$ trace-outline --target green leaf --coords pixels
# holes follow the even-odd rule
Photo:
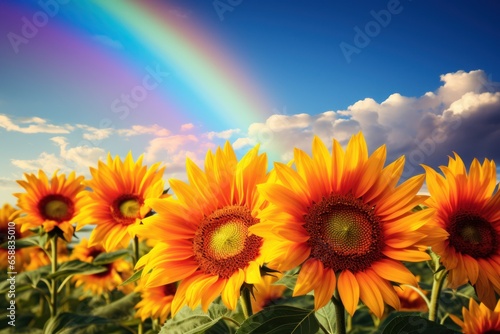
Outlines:
[[[227,309],[222,305],[213,302],[209,308],[208,313],[204,313],[200,307],[192,310],[187,306],[180,310],[173,319],[169,319],[162,328],[159,334],[195,334],[210,333],[211,328],[217,325],[217,328],[224,325],[218,323],[222,318],[225,313],[227,313]]]
[[[131,315],[134,310],[134,306],[140,301],[140,295],[134,292],[133,292],[107,305],[96,308],[92,311],[92,315],[96,316],[100,316],[112,319],[122,319],[127,317]]]
[[[102,325],[110,323],[110,319],[107,319],[95,316],[64,312],[59,314],[55,317],[49,319],[45,325],[44,330],[44,334],[71,334],[77,329],[85,328],[91,325]]]
[[[114,252],[106,253],[102,253],[100,254],[93,260],[92,264],[97,265],[102,265],[111,263],[125,256],[130,254],[130,251],[126,249],[122,249]]]
[[[97,266],[90,263],[77,260],[73,260],[71,261],[65,262],[61,264],[56,273],[51,274],[46,277],[50,279],[59,278],[64,278],[70,275],[77,274],[81,274],[85,275],[94,274],[106,271],[108,268],[101,266]]]
[[[138,281],[141,278],[143,270],[144,269],[141,269],[137,271],[130,277],[122,283],[119,285],[122,286]]]
[[[15,249],[27,248],[28,247],[38,246],[39,244],[39,236],[31,236],[29,237],[23,238],[15,240]],[[0,245],[0,248],[5,249],[7,249],[9,241],[6,241]]]
[[[280,279],[273,283],[273,285],[284,285],[288,287],[289,289],[293,290],[295,286],[297,280],[298,274],[298,270],[292,270],[287,272],[280,278]]]
[[[419,316],[401,316],[395,318],[387,324],[382,333],[383,334],[397,334],[401,333],[414,334],[458,334],[458,333],[442,325]]]
[[[319,329],[319,325],[318,321],[314,315],[314,310],[310,309],[306,309],[283,305],[274,305],[264,309],[248,318],[240,327],[235,334],[316,334]]]
[[[315,315],[318,320],[328,332],[328,333],[332,334],[335,333],[335,328],[336,324],[335,317],[335,309],[333,303],[330,301],[327,305],[316,311]]]

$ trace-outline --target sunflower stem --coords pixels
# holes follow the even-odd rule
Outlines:
[[[139,245],[139,241],[138,236],[134,236],[133,243],[133,252],[134,254],[133,259],[133,263],[134,269],[139,260],[140,252]],[[143,332],[143,324],[141,320],[138,325],[138,334],[142,334]]]
[[[51,278],[51,285],[49,290],[50,292],[50,305],[51,317],[55,317],[57,314],[57,297],[58,291],[57,282],[57,278]],[[57,249],[57,236],[54,236],[51,240],[51,274],[55,274],[58,268]]]
[[[241,295],[241,299],[242,303],[241,303],[245,319],[246,319],[254,314],[253,313],[251,302],[251,295],[250,291],[247,287],[243,287]]]
[[[443,288],[444,282],[448,273],[446,270],[440,270],[440,263],[439,258],[435,254],[431,252],[431,256],[434,262],[434,279],[432,283],[431,298],[429,308],[429,320],[437,322],[438,320],[439,301],[439,297]]]
[[[336,333],[339,334],[346,334],[346,323],[345,308],[339,297],[338,291],[336,288],[335,295],[331,297],[333,298],[331,300],[335,307],[336,321],[336,329],[337,329]]]

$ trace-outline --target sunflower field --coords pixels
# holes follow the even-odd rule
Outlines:
[[[363,133],[357,133],[344,148],[333,138],[331,152],[317,136],[312,143],[312,155],[295,148],[293,160],[286,164],[276,162],[269,172],[267,155],[256,146],[239,159],[229,143],[206,154],[204,167],[186,159],[187,182],[169,178],[167,187],[163,176],[169,173],[160,162],[147,167],[141,158],[110,156],[90,169],[91,178],[55,172],[51,177],[41,170],[18,181],[17,205],[4,204],[0,211],[1,249],[1,333],[141,333],[186,334],[205,333],[268,334],[365,333],[500,333],[500,201],[495,164],[492,160],[474,161],[468,167],[456,153],[438,171],[424,165],[422,174],[401,181],[406,157],[386,162],[386,146],[381,146],[370,154]],[[425,196],[421,191],[425,181],[428,192]]]

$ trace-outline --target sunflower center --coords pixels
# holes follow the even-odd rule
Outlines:
[[[140,197],[134,194],[126,194],[116,198],[111,207],[113,218],[118,222],[125,225],[129,225],[135,222],[136,218],[140,218],[140,211],[143,201]]]
[[[56,194],[52,194],[46,196],[40,200],[38,204],[38,208],[40,213],[44,219],[56,221],[61,222],[69,220],[73,217],[74,211],[74,206],[72,201],[68,198],[62,195]]]
[[[163,292],[165,296],[171,296],[175,295],[177,288],[175,283],[170,283],[172,284],[167,284],[163,286]]]
[[[384,245],[383,234],[379,218],[375,216],[373,208],[351,195],[332,195],[313,205],[305,216],[305,223],[304,227],[310,236],[308,243],[311,248],[311,256],[321,261],[325,267],[330,268],[335,271],[349,270],[353,272],[361,271],[369,267],[371,263],[383,257],[382,250]]]
[[[477,214],[468,212],[458,212],[450,217],[448,229],[449,235],[450,245],[454,247],[460,253],[469,255],[475,258],[485,258],[496,252],[498,243],[498,234],[489,222]]]
[[[251,215],[251,211],[246,207],[242,206],[228,206],[221,209],[216,210],[202,221],[198,229],[195,234],[193,246],[195,256],[202,270],[213,275],[218,275],[223,278],[228,278],[239,269],[245,268],[249,262],[257,258],[261,244],[261,238],[254,235],[248,237],[248,228],[259,221]]]

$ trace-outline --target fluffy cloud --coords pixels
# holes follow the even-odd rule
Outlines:
[[[209,132],[205,134],[208,139],[211,140],[216,139],[214,138],[226,139],[226,140],[230,138],[234,135],[239,133],[242,131],[239,129],[230,129],[226,130],[218,132]]]
[[[301,114],[297,115],[274,115],[268,118],[265,123],[254,123],[248,127],[248,136],[236,139],[234,145],[240,148],[261,143],[263,150],[280,153],[280,159],[285,161],[292,157],[293,147],[299,147],[309,152],[313,135],[317,135],[330,145],[333,137],[345,145],[352,134],[362,130],[372,150],[383,144],[387,144],[389,159],[393,160],[402,154],[408,156],[404,177],[423,171],[419,165],[423,163],[435,166],[447,163],[447,157],[454,151],[458,153],[469,163],[475,156],[482,161],[485,157],[500,160],[500,153],[498,146],[500,139],[500,86],[489,79],[482,70],[466,72],[461,71],[446,74],[441,76],[442,85],[433,92],[428,92],[419,97],[408,97],[395,93],[380,103],[370,98],[357,101],[345,110],[329,111],[316,115]]]
[[[119,134],[119,135],[128,137],[130,136],[134,136],[147,134],[162,137],[170,135],[170,131],[156,124],[155,124],[151,126],[133,125],[131,128],[127,129],[119,129],[115,131]]]
[[[71,171],[75,171],[79,174],[88,175],[89,166],[96,166],[98,159],[105,159],[105,152],[103,149],[94,147],[82,146],[68,147],[69,145],[66,138],[58,136],[50,139],[59,149],[59,154],[43,152],[36,158],[23,160],[17,159],[11,159],[11,163],[15,166],[27,172],[36,172],[40,169],[44,170],[47,174],[51,174],[57,170],[66,173]]]
[[[10,131],[18,132],[28,134],[42,133],[59,134],[66,134],[71,132],[75,128],[72,126],[67,124],[63,125],[54,125],[49,123],[44,119],[37,117],[28,118],[20,119],[13,120],[13,119],[4,114],[0,114],[0,127]],[[26,126],[21,126],[15,123],[24,124],[29,124]]]

